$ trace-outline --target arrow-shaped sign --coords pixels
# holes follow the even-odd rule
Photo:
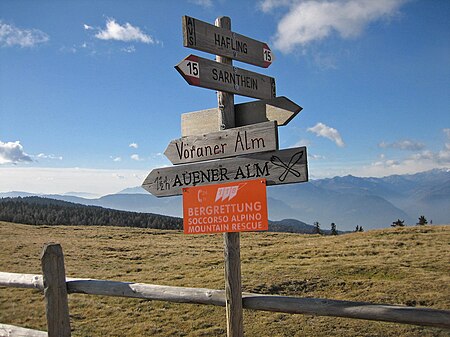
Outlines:
[[[275,97],[275,78],[257,73],[220,63],[193,55],[189,55],[178,64],[175,67],[187,82],[191,85],[252,97],[266,99]]]
[[[277,121],[278,126],[283,126],[288,124],[302,109],[301,107],[286,97],[282,96],[271,99],[262,100],[239,104],[235,105],[235,122],[237,126],[249,125],[266,121]]]
[[[271,65],[274,60],[274,56],[271,50],[267,44],[239,34],[223,28],[218,27],[188,16],[183,16],[182,20],[183,28],[183,46],[222,56],[266,68]]]
[[[172,140],[167,147],[164,153],[169,160],[174,164],[178,164],[217,159],[261,152],[273,151],[278,149],[278,138],[276,122],[271,121],[262,123],[236,128],[233,128],[201,135],[184,137]]]
[[[304,182],[308,181],[308,176],[306,147],[300,147],[261,153],[256,154],[196,163],[153,169],[142,184],[143,188],[155,196],[169,196],[182,194],[182,189],[186,187],[199,186],[261,178],[265,178],[267,185],[273,185]]]
[[[269,121],[276,121],[278,126],[287,125],[303,108],[282,95],[276,98],[245,103],[235,105],[235,123],[237,127],[244,126]],[[220,130],[219,117],[220,112],[218,108],[210,109],[181,114],[181,126],[182,136],[201,135]]]

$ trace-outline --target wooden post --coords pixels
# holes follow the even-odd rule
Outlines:
[[[227,337],[243,337],[243,322],[242,299],[241,275],[240,252],[240,233],[224,233],[224,247],[225,269],[226,316],[227,318]],[[226,92],[217,91],[219,112],[219,125],[221,130],[235,127],[234,99],[234,95]],[[231,19],[228,17],[220,17],[215,20],[215,25],[219,27],[231,30]],[[232,59],[226,57],[216,56],[216,61],[225,64],[232,65]]]
[[[44,245],[43,251],[41,255],[41,262],[42,266],[44,290],[46,309],[47,324],[49,337],[70,337],[71,333],[67,291],[63,253],[60,244],[49,243]]]

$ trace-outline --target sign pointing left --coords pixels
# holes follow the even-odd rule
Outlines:
[[[269,121],[239,128],[233,128],[201,135],[195,135],[172,140],[167,147],[164,153],[169,160],[174,164],[179,164],[225,158],[254,153],[278,150],[278,143],[277,126],[274,121]]]
[[[265,178],[268,186],[274,185],[304,182],[308,181],[307,160],[306,147],[299,147],[281,150],[242,156],[231,158],[158,168],[152,170],[144,181],[142,187],[155,196],[169,196],[182,194],[182,189],[186,187],[208,185],[254,179]]]
[[[275,83],[275,79],[272,77],[242,69],[203,58],[191,54],[174,67],[190,85],[217,90],[250,97],[265,99],[273,98],[276,96]]]

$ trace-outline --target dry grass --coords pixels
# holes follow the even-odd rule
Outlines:
[[[448,267],[450,263],[450,226],[426,226],[380,230],[330,237],[275,233],[246,233],[241,236],[242,279],[244,291],[405,305],[422,306],[444,309],[450,309],[450,277]],[[41,274],[39,255],[45,242],[60,242],[64,250],[67,276],[140,282],[153,284],[224,289],[223,264],[223,244],[221,235],[206,235],[188,236],[178,232],[130,228],[100,227],[64,227],[30,226],[0,222],[0,271]],[[225,309],[219,307],[73,294],[69,298],[73,336],[225,336]],[[244,310],[245,336],[449,336],[449,330],[350,319],[296,315]],[[46,330],[43,297],[41,293],[26,289],[0,288],[0,322],[37,329]]]

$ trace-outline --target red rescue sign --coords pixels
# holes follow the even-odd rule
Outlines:
[[[268,221],[266,187],[266,179],[252,180],[221,184],[183,188],[183,221],[185,234],[198,234],[228,232],[259,231],[268,230]]]

